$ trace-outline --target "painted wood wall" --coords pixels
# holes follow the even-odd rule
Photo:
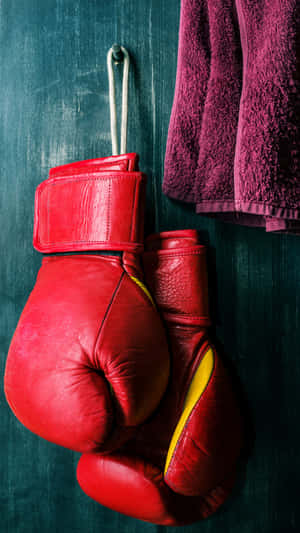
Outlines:
[[[138,151],[142,168],[148,175],[148,201],[146,231],[196,227],[210,247],[210,269],[211,303],[216,326],[215,335],[239,378],[250,417],[250,455],[246,472],[242,475],[232,498],[216,515],[205,522],[182,528],[181,532],[224,533],[287,533],[300,531],[300,358],[299,339],[300,275],[300,237],[265,234],[263,230],[229,225],[195,215],[191,208],[169,200],[161,192],[165,146],[175,81],[180,0],[0,0],[0,158],[1,162],[0,199],[1,308],[0,319],[1,370],[0,421],[0,533],[50,533],[169,532],[175,528],[155,527],[118,514],[96,504],[82,493],[74,480],[78,455],[46,442],[27,431],[14,417],[5,401],[2,382],[6,353],[20,314],[35,280],[41,258],[32,248],[34,189],[47,175],[50,167],[81,159],[104,156],[111,154],[106,63],[106,51],[115,41],[125,45],[131,53],[129,151]]]

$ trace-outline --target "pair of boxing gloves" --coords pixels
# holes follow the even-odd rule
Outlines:
[[[103,505],[136,518],[163,525],[183,525],[208,516],[225,501],[233,486],[242,442],[242,422],[238,404],[228,375],[208,335],[209,324],[206,249],[198,243],[197,232],[192,230],[166,232],[149,237],[143,246],[143,232],[146,177],[138,169],[138,158],[135,153],[74,163],[51,169],[49,178],[37,188],[35,206],[34,247],[45,255],[35,285],[22,314],[10,347],[5,373],[5,392],[8,403],[19,420],[33,432],[52,442],[82,453],[77,470],[78,483],[88,495]]]

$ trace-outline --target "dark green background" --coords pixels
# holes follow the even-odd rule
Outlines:
[[[230,500],[216,515],[205,522],[182,528],[185,532],[226,533],[287,533],[300,530],[299,508],[300,484],[300,433],[299,404],[300,400],[299,323],[300,237],[267,234],[262,230],[229,225],[195,215],[190,208],[171,201],[161,194],[165,145],[175,82],[180,1],[174,0],[2,0],[0,4],[0,68],[1,76],[0,93],[1,169],[0,192],[1,306],[1,383],[9,343],[20,314],[35,280],[41,257],[32,249],[34,194],[37,184],[46,178],[50,167],[82,159],[110,155],[110,144],[106,52],[115,40],[125,45],[131,53],[129,151],[137,151],[141,158],[141,167],[148,175],[147,231],[195,227],[200,230],[204,241],[210,244],[210,278],[213,314],[216,325],[215,334],[239,377],[247,402],[255,436],[247,468]],[[75,472],[78,455],[46,442],[27,431],[15,418],[6,403],[1,385],[0,406],[1,410],[0,427],[1,450],[0,473],[0,532],[11,532],[153,532],[174,529],[153,526],[118,514],[96,504],[82,493],[75,480]]]

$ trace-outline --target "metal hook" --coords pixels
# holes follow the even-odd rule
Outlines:
[[[129,53],[123,46],[113,45],[109,50],[107,56],[107,61],[109,84],[109,94],[110,116],[111,128],[112,150],[113,155],[123,154],[126,153],[127,137],[127,127],[128,105],[128,83],[130,60]],[[115,84],[113,62],[116,66],[118,62],[114,60],[114,50],[116,51],[117,46],[118,57],[123,57],[118,61],[123,63],[122,99],[121,135],[121,142],[120,151],[119,153],[117,134],[117,117],[115,95]]]
[[[122,49],[120,45],[115,43],[116,44],[113,44],[111,48],[112,50],[112,57],[114,62],[119,63],[123,61],[124,59],[124,55]]]

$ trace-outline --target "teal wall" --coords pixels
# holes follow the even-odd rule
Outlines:
[[[106,52],[114,41],[124,44],[131,53],[129,150],[140,153],[142,168],[148,175],[147,231],[195,227],[200,230],[203,241],[210,244],[210,276],[212,308],[216,326],[215,335],[239,378],[248,406],[251,441],[249,463],[230,501],[213,517],[205,522],[182,528],[182,532],[225,533],[288,533],[300,530],[299,503],[300,469],[300,352],[299,348],[300,268],[300,237],[265,234],[263,230],[228,225],[195,215],[191,208],[169,200],[161,194],[164,154],[175,81],[180,0],[1,0],[0,5],[0,142],[1,164],[0,193],[1,307],[0,321],[1,383],[8,346],[20,314],[35,280],[41,257],[32,248],[34,193],[37,184],[46,178],[50,167],[81,159],[105,156],[111,153],[109,122]],[[27,431],[14,417],[6,403],[1,384],[0,405],[0,533],[17,533],[172,532],[175,528],[155,527],[118,514],[96,504],[82,493],[74,478],[78,455],[46,442]]]

